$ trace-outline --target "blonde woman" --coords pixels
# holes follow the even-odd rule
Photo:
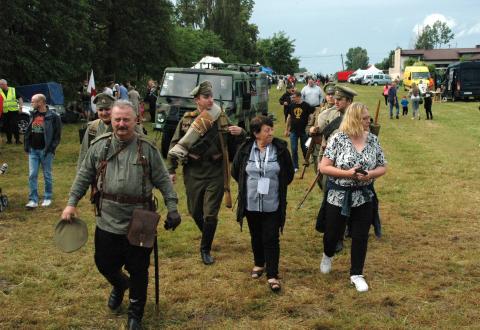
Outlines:
[[[363,276],[363,269],[366,256],[369,230],[374,218],[374,213],[378,204],[373,188],[373,181],[386,173],[384,154],[376,136],[369,132],[370,118],[367,107],[363,104],[356,102],[350,105],[346,111],[338,132],[329,139],[319,168],[321,172],[329,177],[324,202],[322,206],[324,214],[324,252],[320,267],[321,272],[325,274],[331,272],[332,260],[337,242],[341,239],[348,221],[352,235],[351,254],[350,280],[359,292],[368,291],[368,286]]]

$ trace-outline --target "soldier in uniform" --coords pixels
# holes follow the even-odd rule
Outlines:
[[[317,107],[314,112],[309,119],[306,129],[307,134],[311,137],[319,135],[316,133],[315,124],[317,121],[319,115],[324,111],[331,108],[335,107],[335,100],[334,96],[335,90],[335,83],[329,83],[324,86],[325,99],[325,103],[321,107]],[[322,155],[319,156],[321,149],[321,145],[315,144],[313,147],[312,157],[314,166],[313,168],[316,175],[318,171],[317,163],[318,165],[318,160],[322,158]],[[321,178],[318,182],[321,189]]]
[[[177,209],[177,197],[162,159],[156,147],[143,136],[135,132],[136,118],[132,103],[121,100],[115,102],[112,109],[112,121],[113,133],[106,133],[93,140],[78,171],[71,189],[67,205],[62,214],[62,219],[68,221],[77,213],[76,206],[93,182],[98,191],[95,238],[95,262],[99,271],[113,287],[108,300],[109,309],[116,310],[121,305],[125,291],[129,288],[128,329],[140,329],[147,295],[148,277],[148,270],[152,248],[148,248],[131,245],[126,236],[133,211],[137,208],[151,209],[153,187],[158,188],[162,193],[168,212],[165,224],[166,229],[175,228],[181,221]],[[122,270],[123,265],[128,272],[128,277]]]
[[[243,141],[246,135],[244,130],[237,126],[230,125],[227,117],[224,112],[218,113],[218,119],[212,121],[212,113],[216,113],[211,82],[204,81],[195,88],[191,93],[197,105],[197,109],[192,112],[187,112],[178,124],[170,145],[171,150],[175,147],[181,145],[180,153],[169,153],[169,159],[170,163],[169,170],[172,182],[176,181],[175,171],[178,166],[179,160],[183,165],[183,174],[186,191],[188,209],[196,224],[202,233],[200,248],[201,259],[205,265],[214,264],[214,259],[210,254],[218,220],[218,215],[224,193],[225,176],[224,175],[222,147],[222,138],[224,144],[228,145],[228,149],[233,151],[239,143]],[[179,159],[179,155],[186,155]]]
[[[79,169],[90,145],[95,138],[99,136],[108,132],[112,132],[111,115],[111,109],[115,101],[114,97],[106,93],[101,93],[96,95],[93,101],[96,106],[97,113],[99,118],[88,123],[86,131],[83,138],[77,162],[77,173]],[[135,131],[140,134],[144,134],[140,123],[135,126]]]

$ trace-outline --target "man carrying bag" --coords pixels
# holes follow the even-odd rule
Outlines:
[[[125,291],[129,288],[128,329],[140,329],[147,295],[148,277],[148,270],[152,248],[156,239],[156,227],[159,217],[155,212],[152,190],[157,187],[162,193],[168,212],[164,229],[175,229],[181,222],[177,209],[177,198],[162,159],[156,147],[142,136],[135,133],[136,117],[132,104],[127,101],[116,101],[112,109],[112,120],[113,133],[108,133],[100,136],[93,141],[78,172],[71,189],[68,203],[62,214],[62,219],[68,221],[76,214],[76,206],[92,183],[93,189],[92,200],[95,204],[96,214],[95,248],[95,262],[99,271],[110,283],[113,287],[107,304],[111,310],[117,310],[121,305]],[[122,270],[123,265],[130,276],[126,275]]]

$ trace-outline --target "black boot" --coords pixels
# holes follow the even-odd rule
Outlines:
[[[202,260],[205,265],[210,265],[214,263],[214,258],[210,254],[211,248],[215,233],[216,229],[217,223],[216,221],[210,221],[208,222],[204,222],[200,249],[201,255]]]
[[[113,312],[120,307],[122,303],[125,291],[129,288],[129,277],[122,272],[119,273],[108,277],[107,278],[111,284],[112,283],[113,287],[108,300],[108,306]]]
[[[137,301],[133,301],[131,298],[130,303],[128,309],[128,315],[127,328],[130,330],[138,330],[142,329],[141,322],[143,315],[144,310],[145,302]]]

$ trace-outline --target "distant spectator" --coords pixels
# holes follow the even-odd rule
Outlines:
[[[411,89],[410,92],[410,97],[412,104],[412,120],[416,118],[418,114],[418,118],[420,121],[419,106],[421,98],[419,89],[415,83],[412,83]]]
[[[292,99],[295,92],[295,87],[292,85],[287,85],[287,87],[285,93],[280,97],[279,102],[284,108],[284,112],[285,122],[286,122],[288,115],[288,110],[289,106],[292,102]]]
[[[91,95],[88,91],[88,80],[84,80],[82,85],[79,89],[78,93],[80,97],[82,107],[83,115],[87,120],[90,120],[91,116],[93,118],[92,110],[91,105]]]
[[[150,79],[147,83],[147,87],[146,94],[144,98],[144,102],[146,102],[149,106],[150,119],[151,123],[155,123],[155,115],[157,96],[157,88],[154,81]]]
[[[432,107],[432,94],[428,85],[425,93],[423,97],[424,101],[424,106],[426,113],[426,119],[429,120],[433,120]]]
[[[7,144],[12,144],[12,135],[14,136],[16,144],[20,144],[18,124],[18,116],[19,112],[22,112],[23,100],[20,94],[16,92],[16,89],[12,87],[8,87],[8,82],[4,79],[0,79],[0,96],[3,100],[3,116],[4,129],[6,133],[7,140]]]
[[[127,86],[126,88],[127,82],[125,82],[119,85],[119,99],[125,100],[129,100],[128,91]],[[137,110],[137,115],[138,113],[138,108]]]
[[[128,96],[128,100],[133,104],[135,112],[137,113],[137,116],[140,115],[139,112],[140,96],[138,92],[133,85],[129,87]]]
[[[114,85],[115,85],[113,81],[109,81],[107,84],[107,86],[103,89],[103,93],[107,94],[111,96],[114,96],[113,89]]]
[[[408,106],[409,102],[405,94],[402,98],[401,102],[402,108],[402,116],[404,116],[408,115]]]
[[[309,104],[312,107],[317,107],[323,103],[324,96],[322,90],[319,86],[315,85],[315,83],[312,77],[308,77],[307,80],[308,81],[307,85],[303,88],[301,92],[302,100]]]
[[[387,107],[388,103],[388,91],[390,87],[390,83],[386,83],[386,84],[383,89],[383,95],[385,100],[385,104]]]
[[[397,93],[396,83],[394,81],[388,91],[388,98],[390,115],[390,119],[394,118],[393,117],[393,108],[395,105],[396,111],[396,119],[399,119],[399,107]]]

